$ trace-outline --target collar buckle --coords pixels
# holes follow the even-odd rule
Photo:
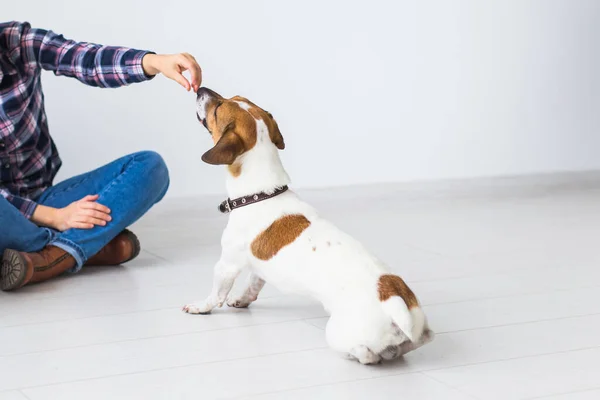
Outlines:
[[[229,203],[229,199],[228,199],[224,201],[219,205],[218,209],[221,213],[226,214],[231,212],[231,208]]]

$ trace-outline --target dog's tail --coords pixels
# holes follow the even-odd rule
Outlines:
[[[415,342],[419,340],[426,326],[426,318],[421,308],[415,295],[402,279],[395,275],[388,274],[380,276],[378,283],[378,291],[379,297],[383,310],[411,341]]]

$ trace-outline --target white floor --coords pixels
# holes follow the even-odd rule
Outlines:
[[[222,309],[209,316],[188,316],[179,310],[183,304],[206,296],[211,285],[212,267],[219,254],[219,236],[227,219],[216,212],[216,199],[167,200],[135,227],[145,249],[140,258],[124,267],[90,269],[78,275],[0,295],[0,400],[189,399],[245,398],[260,399],[523,399],[540,398],[569,400],[600,399],[600,180],[581,186],[574,185],[505,187],[480,185],[473,193],[433,193],[400,185],[305,193],[304,197],[320,208],[322,213],[368,245],[412,286],[424,305],[437,340],[395,363],[369,367],[342,359],[327,348],[323,329],[327,317],[321,307],[309,299],[282,295],[269,286],[249,310]]]

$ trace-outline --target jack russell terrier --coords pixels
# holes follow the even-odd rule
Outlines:
[[[398,357],[433,340],[434,334],[429,328],[423,311],[415,295],[401,278],[391,273],[386,266],[357,241],[318,215],[314,209],[288,190],[289,177],[283,167],[277,150],[284,150],[284,140],[272,115],[243,97],[224,98],[210,89],[200,88],[197,94],[197,117],[212,136],[215,145],[201,157],[208,164],[227,166],[227,187],[229,198],[220,205],[221,212],[232,213],[222,237],[222,254],[215,267],[212,293],[205,300],[184,306],[185,313],[206,314],[226,303],[231,307],[243,308],[255,301],[267,281],[282,291],[309,295],[319,300],[331,316],[326,327],[326,338],[330,347],[364,364],[373,364]],[[241,296],[232,298],[229,294],[237,276],[246,267],[250,267],[249,279]]]

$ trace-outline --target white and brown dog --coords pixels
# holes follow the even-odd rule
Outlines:
[[[364,364],[378,363],[383,359],[392,359],[415,349],[432,340],[433,336],[416,296],[400,277],[390,273],[386,266],[354,239],[318,215],[316,211],[287,189],[289,178],[281,163],[278,151],[284,149],[284,140],[272,115],[246,99],[238,96],[227,99],[207,88],[200,88],[197,99],[197,116],[210,133],[215,145],[201,157],[208,164],[227,165],[227,188],[230,198],[221,205],[221,212],[232,212],[222,238],[222,255],[215,267],[213,292],[204,300],[184,306],[184,312],[196,314],[206,314],[226,303],[232,307],[246,307],[256,300],[266,281],[283,291],[309,295],[319,300],[331,315],[326,328],[327,343],[334,349],[349,355]],[[241,270],[250,268],[249,280],[242,294],[234,299],[228,295]]]

